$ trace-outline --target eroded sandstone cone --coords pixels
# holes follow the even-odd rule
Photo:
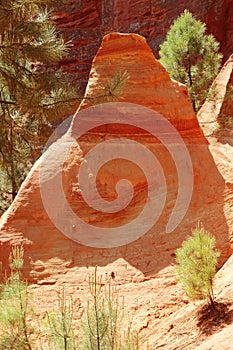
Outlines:
[[[207,142],[200,128],[188,97],[187,90],[183,85],[171,80],[167,72],[154,57],[144,38],[138,35],[113,33],[106,36],[93,62],[86,93],[78,111],[73,118],[70,128],[65,135],[52,144],[51,149],[58,150],[57,154],[51,153],[48,170],[43,172],[43,178],[39,180],[39,173],[43,163],[43,157],[35,164],[21,188],[14,202],[1,219],[1,258],[6,268],[10,245],[24,243],[26,252],[25,274],[30,281],[52,281],[66,279],[76,283],[84,281],[83,272],[90,266],[110,266],[124,275],[126,280],[137,271],[137,276],[151,276],[174,260],[174,251],[200,221],[206,229],[216,236],[218,246],[222,252],[221,262],[229,256],[231,233],[225,213],[225,183],[217,168],[209,151]],[[143,145],[155,155],[163,170],[167,186],[164,210],[149,231],[129,244],[111,248],[95,248],[78,243],[61,233],[54,224],[54,219],[59,219],[63,226],[70,230],[74,229],[73,238],[80,242],[78,229],[70,220],[70,214],[60,205],[58,189],[54,184],[61,175],[64,196],[75,214],[85,222],[97,227],[112,228],[121,227],[137,217],[142,211],[145,205],[148,193],[148,184],[143,170],[128,160],[121,159],[110,161],[100,169],[97,178],[97,188],[101,196],[109,202],[117,198],[116,183],[124,177],[132,183],[134,191],[133,199],[126,208],[115,213],[102,213],[88,206],[82,198],[77,174],[87,152],[102,141],[128,138]],[[79,138],[78,142],[71,142],[72,137],[76,137],[80,115],[97,103],[111,101],[139,105],[158,113],[175,128],[184,141],[192,161],[193,185],[192,197],[185,216],[172,233],[165,233],[167,223],[172,213],[179,191],[179,176],[175,162],[165,145],[156,137],[150,134],[146,129],[152,127],[151,119],[145,119],[145,129],[132,125],[119,123],[117,118],[114,124],[102,125],[91,129]],[[41,197],[41,186],[46,190],[49,208],[55,213],[53,218],[49,217]],[[65,157],[62,169],[58,166],[60,153],[66,148],[67,144],[71,145]],[[113,89],[118,75],[127,77],[118,89]],[[120,105],[113,103],[112,117]],[[144,218],[145,225],[153,212]],[[96,242],[99,237],[89,236]],[[90,181],[91,173],[85,180]],[[141,116],[142,122],[147,114]],[[149,172],[154,169],[148,165]],[[142,220],[138,229],[144,225]],[[135,267],[131,271],[127,266]]]

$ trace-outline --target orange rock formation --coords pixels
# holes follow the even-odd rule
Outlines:
[[[65,236],[56,228],[46,212],[41,197],[39,175],[42,158],[35,164],[20,190],[14,202],[1,219],[0,227],[1,257],[5,269],[11,244],[24,243],[26,252],[25,265],[25,275],[29,280],[41,283],[55,283],[58,279],[82,284],[88,266],[101,266],[106,271],[115,271],[120,277],[120,281],[139,281],[151,277],[174,261],[174,251],[189,234],[199,221],[216,237],[218,246],[222,250],[221,263],[226,260],[231,250],[230,241],[232,233],[228,225],[229,216],[233,214],[226,207],[226,187],[224,179],[218,170],[208,148],[208,143],[201,130],[187,95],[187,91],[185,87],[170,79],[168,73],[154,57],[144,38],[134,34],[123,34],[115,33],[106,36],[93,62],[85,97],[79,110],[85,112],[90,103],[99,99],[108,83],[117,72],[127,71],[128,77],[120,92],[113,98],[117,101],[145,106],[159,113],[175,127],[185,143],[192,161],[194,186],[191,201],[186,214],[182,221],[171,234],[165,233],[166,226],[175,204],[179,189],[177,169],[171,156],[166,148],[157,138],[134,126],[114,124],[98,127],[88,131],[72,147],[66,156],[62,169],[63,187],[66,198],[76,215],[80,216],[85,222],[102,227],[119,227],[139,215],[145,203],[149,191],[144,173],[130,162],[123,160],[108,162],[99,172],[97,179],[99,192],[108,200],[116,199],[115,185],[120,178],[126,178],[132,182],[134,189],[134,196],[128,207],[118,213],[101,213],[85,204],[80,192],[77,176],[85,154],[102,140],[110,140],[125,137],[140,143],[150,150],[157,158],[164,171],[167,187],[165,207],[160,217],[149,231],[132,243],[118,247],[108,248],[93,248],[78,243]],[[53,144],[53,147],[65,147],[67,141],[74,131],[80,115],[78,111],[74,117],[69,130],[63,137]],[[48,188],[51,193],[51,206],[56,209],[66,224],[66,213],[62,212],[63,208],[57,208],[57,193]],[[50,168],[44,179],[55,179],[59,174],[54,172],[57,160],[55,156],[51,161]],[[150,219],[149,215],[145,218],[145,223]]]

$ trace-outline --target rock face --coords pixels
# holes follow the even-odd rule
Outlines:
[[[43,157],[36,163],[21,188],[14,202],[0,220],[0,251],[4,269],[6,268],[10,245],[23,243],[25,247],[25,275],[31,281],[42,283],[54,283],[59,280],[82,285],[86,277],[87,267],[99,265],[105,271],[114,271],[119,277],[120,283],[139,282],[154,275],[174,261],[174,251],[189,234],[199,221],[216,237],[218,246],[222,253],[220,264],[226,260],[232,249],[230,243],[232,232],[228,222],[231,216],[229,191],[222,176],[218,170],[209,151],[207,142],[200,128],[188,97],[186,88],[170,79],[166,71],[154,57],[144,38],[135,34],[123,34],[115,33],[106,36],[93,62],[85,97],[66,134],[54,143],[49,150],[58,148],[59,152],[52,156],[40,182],[39,177],[43,167]],[[110,160],[99,170],[96,181],[98,190],[103,198],[111,202],[117,198],[116,185],[121,178],[131,181],[134,191],[132,200],[126,208],[118,212],[101,212],[88,206],[81,195],[78,174],[88,151],[101,142],[110,140],[119,142],[119,138],[138,142],[151,151],[156,157],[163,170],[166,181],[166,195],[164,209],[147,233],[129,244],[110,248],[95,248],[81,244],[67,237],[58,230],[54,223],[58,219],[64,228],[74,229],[74,237],[79,241],[79,232],[69,219],[69,214],[59,202],[60,191],[54,187],[58,177],[62,178],[62,190],[67,201],[75,214],[85,222],[98,227],[111,228],[121,228],[139,215],[145,206],[150,189],[143,171],[147,165],[149,173],[155,171],[159,174],[159,167],[155,169],[153,164],[144,164],[141,169],[129,160],[121,159]],[[146,129],[154,127],[154,122],[146,119],[147,113],[143,115],[132,109],[138,119],[146,124],[140,128],[131,123],[130,113],[123,114],[126,119],[125,123],[119,123],[118,116],[113,124],[105,125],[103,119],[98,127],[91,124],[93,113],[87,122],[88,130],[65,153],[62,167],[57,167],[58,160],[70,139],[77,132],[76,128],[82,115],[91,110],[90,105],[106,93],[106,86],[116,87],[116,74],[127,71],[127,78],[118,93],[113,96],[115,101],[134,104],[140,112],[143,106],[160,113],[169,125],[173,125],[184,141],[190,156],[193,170],[193,188],[191,200],[183,220],[171,233],[165,233],[167,224],[181,189],[187,180],[180,181],[182,175],[178,166],[181,159],[174,159],[165,143],[176,149],[178,139],[172,140],[167,130],[158,125],[158,129],[166,136],[164,145],[160,138],[150,134]],[[140,222],[133,233],[144,227],[154,214],[152,210]],[[113,117],[119,113],[118,103],[113,104],[113,109],[109,110]],[[41,188],[48,200],[47,213],[41,195]],[[90,239],[98,243],[98,237],[90,233]],[[91,172],[83,181],[90,185]],[[177,219],[182,211],[179,205],[176,209]],[[134,156],[139,158],[139,153],[135,152]],[[129,148],[128,142],[124,148]]]
[[[228,326],[219,332],[213,335],[206,341],[202,344],[199,346],[195,348],[198,350],[210,350],[208,349],[216,350],[220,350],[224,349],[225,350],[233,350],[232,339],[233,325],[230,325]]]
[[[146,38],[156,57],[158,57],[159,45],[163,42],[167,32],[172,23],[185,9],[189,9],[197,18],[205,22],[207,25],[208,32],[213,34],[220,43],[220,50],[224,56],[223,62],[227,59],[232,52],[233,36],[233,27],[232,23],[233,9],[233,4],[231,0],[223,0],[197,1],[189,0],[185,1],[163,0],[154,1],[150,0],[84,0],[82,1],[69,1],[63,10],[59,10],[56,15],[56,20],[57,26],[67,40],[71,41],[72,45],[69,58],[61,62],[62,67],[70,74],[70,78],[83,89],[86,85],[91,64],[104,35],[113,31],[134,33],[138,33]]]
[[[232,54],[222,68],[212,85],[211,90],[210,98],[205,101],[198,114],[198,119],[204,133],[209,139],[211,152],[219,169],[227,182],[231,187],[233,183],[233,174],[232,170],[233,164],[233,152],[232,148],[233,144],[233,129],[232,131],[233,115],[232,111],[233,109],[232,89],[233,79],[233,57]]]
[[[233,105],[232,93],[233,79],[233,55],[231,55],[222,68],[212,85],[211,90],[210,98],[206,100],[198,114],[198,118],[201,124],[211,124],[205,126],[208,132],[214,131],[217,127],[218,121],[224,127],[232,127],[230,119],[233,119],[233,111],[232,113]]]

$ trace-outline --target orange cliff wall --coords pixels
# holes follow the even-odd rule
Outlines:
[[[191,0],[184,1],[178,0],[159,0],[155,1],[149,0],[80,0],[76,1],[68,1],[64,8],[57,11],[55,18],[57,27],[64,36],[66,40],[70,41],[72,45],[69,57],[60,63],[63,68],[67,71],[75,85],[81,85],[81,90],[83,90],[87,82],[92,60],[95,56],[102,39],[105,34],[116,31],[121,32],[133,32],[144,36],[147,40],[157,59],[158,55],[159,46],[163,41],[173,21],[186,9],[190,10],[196,17],[206,23],[208,32],[213,34],[220,43],[220,51],[224,54],[223,62],[229,57],[232,52],[233,40],[233,2],[230,0],[211,0],[207,1]]]

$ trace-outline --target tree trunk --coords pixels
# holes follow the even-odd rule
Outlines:
[[[188,70],[189,86],[192,87],[193,85],[193,84],[191,72],[191,65],[190,56],[188,59]],[[191,100],[193,107],[195,114],[196,112],[196,107],[195,102],[191,97]]]
[[[10,121],[10,158],[10,175],[11,185],[12,201],[13,201],[17,194],[17,184],[15,176],[14,156],[14,141],[13,128],[12,121]]]
[[[213,290],[211,285],[211,290],[209,296],[209,300],[210,304],[213,309],[217,309],[215,307],[215,304],[213,294]]]

